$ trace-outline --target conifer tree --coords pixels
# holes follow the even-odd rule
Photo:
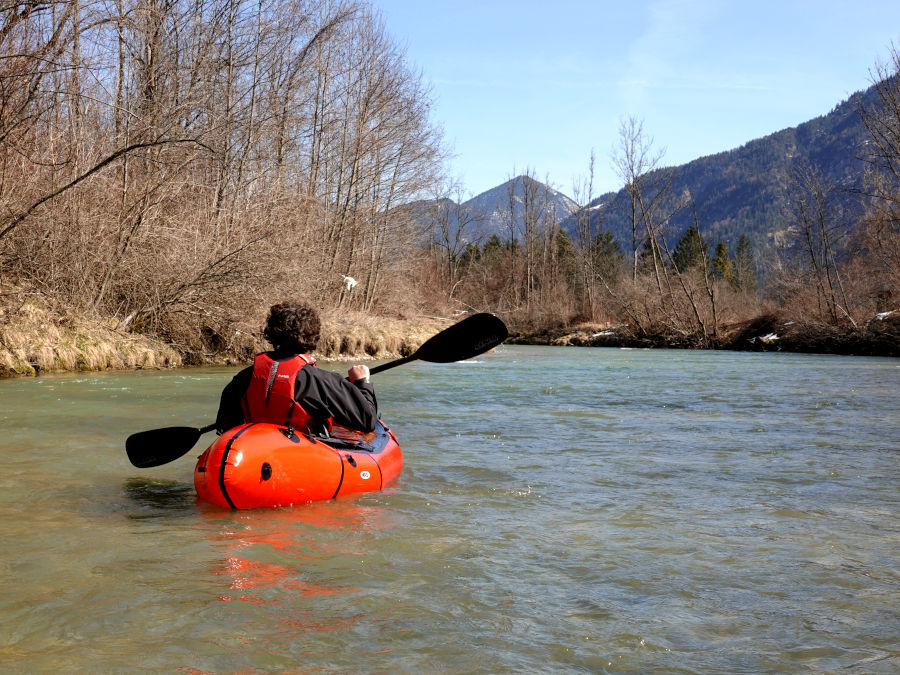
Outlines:
[[[554,238],[556,263],[559,271],[563,274],[567,284],[571,287],[574,285],[577,265],[577,258],[575,246],[571,239],[565,231],[560,229],[555,233]]]
[[[594,259],[594,265],[598,275],[608,283],[614,282],[624,261],[624,256],[617,240],[611,231],[605,230],[595,235],[592,246]]]
[[[734,268],[728,250],[727,246],[723,240],[717,244],[715,256],[712,262],[712,271],[715,277],[725,280],[729,285],[734,286],[735,280]]]
[[[501,241],[498,235],[494,233],[483,246],[482,251],[482,255],[485,260],[492,264],[496,264],[501,260],[505,246]]]
[[[656,249],[652,244],[650,239],[644,239],[640,247],[638,255],[638,270],[643,273],[652,271],[654,267],[654,258],[658,259]]]
[[[734,264],[734,286],[738,291],[746,293],[755,293],[758,287],[757,280],[755,259],[748,238],[742,233],[736,249]]]
[[[692,225],[685,232],[679,241],[672,255],[672,261],[677,271],[682,272],[696,266],[701,263],[707,255],[708,251],[706,246],[696,225]]]

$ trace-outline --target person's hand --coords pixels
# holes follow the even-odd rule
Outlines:
[[[364,365],[355,365],[349,369],[348,376],[351,382],[356,382],[357,380],[361,380],[367,383],[370,373],[368,366]]]

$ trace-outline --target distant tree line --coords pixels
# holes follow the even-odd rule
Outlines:
[[[575,217],[574,237],[562,230],[550,214],[548,190],[530,174],[525,175],[526,192],[510,202],[507,232],[482,241],[471,235],[478,230],[474,214],[462,212],[460,195],[444,195],[445,216],[452,207],[454,228],[447,228],[447,217],[433,216],[433,222],[444,222],[443,230],[433,232],[431,254],[435,284],[445,300],[503,313],[524,329],[576,323],[627,323],[638,337],[663,337],[671,343],[710,347],[722,342],[726,331],[763,313],[809,324],[861,332],[876,313],[898,308],[900,265],[900,55],[893,49],[891,64],[876,67],[875,105],[856,100],[857,111],[871,138],[860,150],[860,158],[869,169],[850,195],[845,186],[809,165],[799,165],[792,173],[780,213],[770,227],[776,234],[774,247],[755,251],[745,232],[731,251],[724,241],[710,242],[705,236],[702,209],[689,191],[675,193],[672,169],[660,168],[661,155],[636,119],[623,120],[611,159],[625,188],[618,215],[631,224],[628,241],[619,241],[592,211],[594,159],[592,154],[587,179],[574,190],[580,207]],[[683,221],[686,214],[693,223],[679,236],[673,237],[673,221]],[[862,217],[850,217],[846,207],[849,198],[860,200]]]
[[[671,251],[656,231],[637,231],[634,249],[626,254],[612,232],[596,228],[596,219],[589,227],[587,216],[578,220],[575,240],[551,216],[547,187],[526,173],[524,195],[510,203],[505,236],[495,233],[482,242],[466,237],[466,230],[477,231],[475,215],[461,211],[460,202],[451,200],[435,202],[444,213],[435,219],[436,227],[430,251],[436,304],[447,300],[461,307],[486,308],[512,318],[516,326],[526,331],[581,322],[628,322],[644,335],[668,335],[694,339],[698,330],[710,340],[715,337],[722,306],[730,309],[728,316],[735,317],[758,310],[757,264],[747,236],[742,236],[733,254],[719,241],[712,255],[697,226],[690,226]],[[459,226],[449,228],[448,220]]]

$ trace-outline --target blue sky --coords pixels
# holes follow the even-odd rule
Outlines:
[[[823,114],[856,91],[869,87],[875,61],[887,61],[891,43],[900,48],[900,0],[756,0],[749,2],[734,0],[370,0],[380,11],[388,32],[405,49],[408,63],[430,84],[434,100],[433,121],[443,127],[446,141],[454,154],[450,172],[462,181],[467,195],[476,195],[527,169],[568,195],[587,174],[591,150],[596,154],[594,195],[621,187],[609,160],[621,120],[630,116],[641,120],[656,149],[665,150],[663,165],[674,165],[740,146],[746,142]]]

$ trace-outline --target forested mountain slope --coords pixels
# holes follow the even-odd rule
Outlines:
[[[648,176],[648,182],[655,183],[663,172],[671,172],[670,194],[676,199],[689,191],[696,209],[700,230],[708,244],[723,240],[733,248],[743,233],[759,248],[772,243],[788,228],[788,196],[793,172],[808,167],[815,167],[828,182],[841,187],[842,207],[851,214],[861,209],[853,193],[860,185],[863,174],[863,163],[859,158],[867,138],[866,131],[857,114],[855,102],[852,98],[839,104],[829,113],[804,123],[749,142],[736,149],[700,158],[680,166],[660,169]],[[628,214],[628,195],[624,188],[616,193],[607,193],[590,202],[594,230],[610,230],[624,246],[631,239],[631,226]],[[677,240],[694,221],[695,214],[688,208],[674,215],[667,231],[669,241]],[[577,215],[563,221],[563,228],[573,233]],[[871,101],[874,92],[868,90],[858,95],[865,101]]]

